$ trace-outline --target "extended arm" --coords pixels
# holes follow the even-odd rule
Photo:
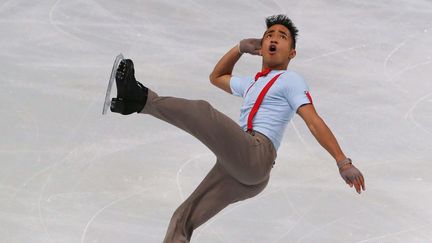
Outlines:
[[[361,189],[365,190],[364,181],[363,175],[361,173],[347,158],[342,151],[335,137],[331,131],[322,119],[317,113],[313,105],[311,104],[307,104],[300,107],[297,112],[303,119],[313,135],[321,145],[322,147],[326,149],[340,166],[339,170],[343,178],[351,187],[354,186],[357,192],[360,193]]]
[[[328,151],[335,160],[337,162],[344,160],[346,157],[342,151],[335,137],[331,131],[322,119],[317,113],[313,105],[310,104],[301,106],[298,110],[298,113],[303,119],[313,135],[321,145],[324,148]]]

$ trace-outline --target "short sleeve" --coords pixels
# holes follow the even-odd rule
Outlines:
[[[251,78],[249,77],[240,77],[232,76],[230,80],[230,87],[233,95],[241,97],[243,97],[246,90],[251,83]]]
[[[313,104],[311,96],[309,92],[309,88],[306,83],[304,79],[299,75],[295,73],[290,73],[286,76],[287,78],[287,83],[288,87],[286,90],[285,95],[290,105],[295,112],[297,112],[298,108],[303,105],[306,104]]]

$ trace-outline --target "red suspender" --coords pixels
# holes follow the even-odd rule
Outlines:
[[[256,74],[254,83],[252,83],[252,85],[251,84],[245,93],[244,97],[246,97],[246,96],[250,89],[256,82],[260,77],[267,76],[271,71],[271,69],[267,68],[268,69],[263,70],[265,71],[259,72]]]
[[[280,73],[272,78],[268,84],[263,88],[250,112],[248,117],[247,130],[253,130],[253,125],[252,123],[253,119],[257,112],[266,94],[270,88],[282,73]]]

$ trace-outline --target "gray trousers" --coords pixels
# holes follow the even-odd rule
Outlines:
[[[235,122],[230,118],[215,109],[207,102],[203,100],[190,100],[173,97],[160,97],[154,92],[150,90],[145,107],[141,113],[150,115],[167,122],[187,132],[197,138],[211,150],[216,156],[217,160],[214,166],[195,190],[175,211],[169,224],[164,243],[189,243],[193,231],[230,204],[256,196],[265,188],[269,180],[269,175],[276,157],[276,151],[271,141],[265,136],[257,132],[253,135],[247,133]]]

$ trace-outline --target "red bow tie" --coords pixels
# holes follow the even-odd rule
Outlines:
[[[257,73],[255,77],[255,81],[257,81],[260,77],[265,76],[269,74],[271,70],[272,69],[268,68],[262,71]]]

